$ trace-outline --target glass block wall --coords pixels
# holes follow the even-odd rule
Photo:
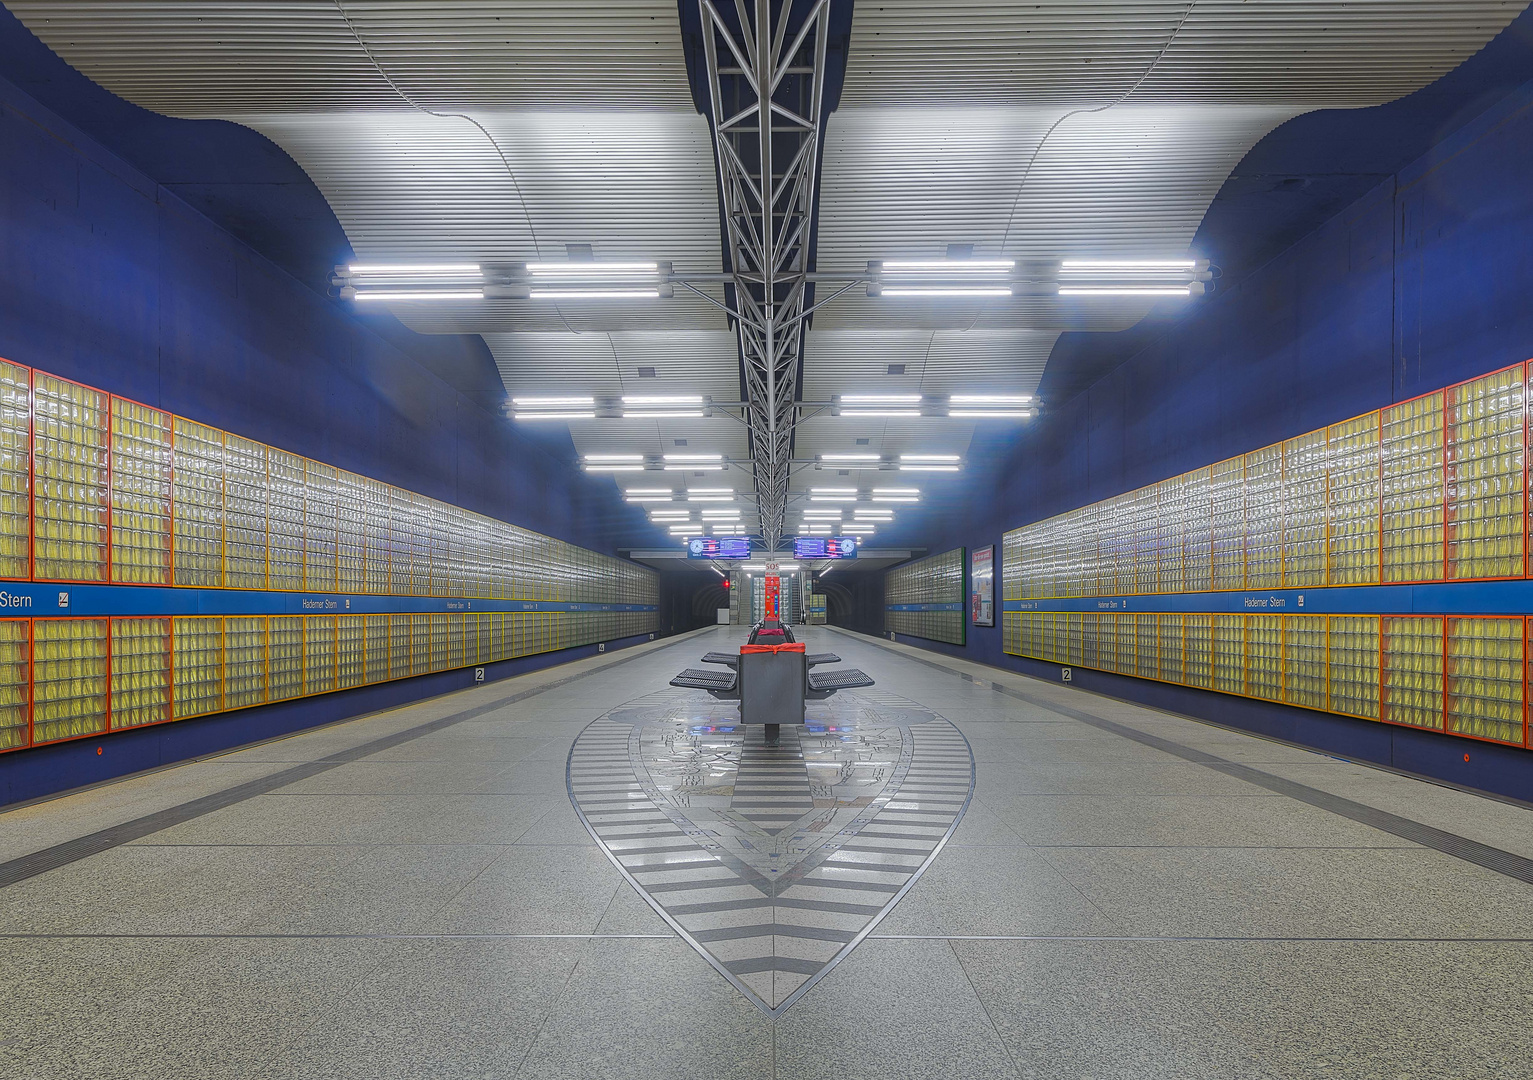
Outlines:
[[[1530,361],[1361,416],[1006,533],[1002,556],[1003,632],[1005,652],[1511,745],[1529,746],[1529,613],[1533,613],[1526,504]]]
[[[885,628],[887,632],[961,645],[965,643],[965,548],[959,548],[909,562],[889,570],[885,576]]]
[[[0,751],[16,749],[657,631],[658,577],[653,571],[26,367],[0,360]]]

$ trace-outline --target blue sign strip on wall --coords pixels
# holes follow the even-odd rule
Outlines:
[[[468,598],[277,592],[154,586],[88,585],[70,583],[0,582],[0,617],[197,616],[264,616],[334,614],[588,612],[648,612],[657,610],[657,605],[589,603]]]
[[[909,612],[952,611],[964,611],[964,603],[952,603],[902,604],[886,605],[886,611]]]
[[[1263,591],[1230,591],[1176,594],[1010,600],[1004,602],[1003,611],[1265,614],[1517,615],[1533,613],[1533,580],[1520,580],[1367,586],[1343,586]]]

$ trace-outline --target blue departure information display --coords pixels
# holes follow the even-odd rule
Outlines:
[[[694,537],[688,541],[687,557],[698,559],[749,559],[751,555],[751,545],[748,537],[714,536],[716,537]]]
[[[858,551],[858,541],[856,537],[797,537],[794,542],[794,558],[799,559],[833,559],[856,558]]]

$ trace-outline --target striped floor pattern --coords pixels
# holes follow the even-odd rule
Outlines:
[[[592,723],[574,742],[568,761],[569,795],[593,836],[657,911],[758,1006],[777,1016],[865,936],[933,859],[960,819],[972,792],[974,767],[967,741],[951,723],[910,703],[842,695],[835,711],[823,710],[803,728],[784,728],[781,747],[765,748],[762,730],[708,714],[709,702],[663,696],[628,705]]]

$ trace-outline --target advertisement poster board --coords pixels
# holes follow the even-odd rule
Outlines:
[[[995,547],[991,546],[971,549],[970,589],[971,622],[974,626],[994,626],[994,558]]]

